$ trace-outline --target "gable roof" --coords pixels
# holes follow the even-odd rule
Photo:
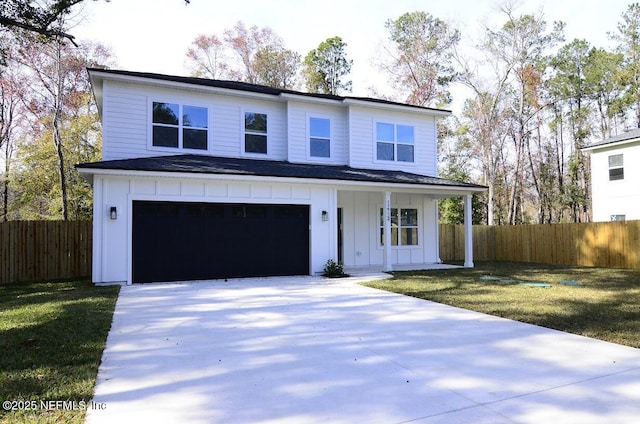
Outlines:
[[[254,84],[244,82],[180,76],[141,72],[95,68],[87,68],[91,80],[98,107],[101,108],[101,100],[102,92],[101,81],[106,77],[140,81],[144,80],[174,84],[184,84],[212,89],[231,90],[242,93],[271,96],[275,98],[283,98],[297,97],[320,101],[332,101],[345,104],[365,104],[372,106],[402,108],[440,116],[447,116],[451,114],[449,110],[413,105],[381,99],[352,96],[343,96],[315,93],[309,93]]]
[[[76,166],[81,172],[90,174],[97,173],[101,170],[202,174],[292,178],[343,181],[394,184],[426,185],[435,187],[465,189],[478,192],[486,190],[485,186],[399,171],[379,170],[354,168],[343,165],[325,165],[266,160],[209,156],[205,155],[186,154],[182,155],[113,160],[80,164]]]
[[[598,142],[596,142],[582,148],[582,150],[587,151],[602,147],[607,147],[619,144],[624,144],[636,141],[640,141],[640,128],[625,132]]]

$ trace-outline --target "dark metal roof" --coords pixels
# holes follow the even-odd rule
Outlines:
[[[590,149],[595,147],[599,147],[624,141],[627,141],[636,139],[640,139],[640,129],[634,129],[617,135],[598,142],[596,142],[584,147],[583,149]]]
[[[342,96],[314,93],[308,93],[285,89],[275,88],[266,86],[235,81],[219,80],[192,77],[176,76],[153,73],[95,68],[88,68],[89,73],[94,72],[148,79],[181,83],[248,92],[277,96],[284,94],[298,95],[307,97],[343,101],[349,99],[367,102],[399,106],[442,113],[452,113],[449,110],[413,105],[385,100],[365,97],[347,96]]]
[[[229,175],[275,177],[366,182],[425,185],[445,187],[467,188],[476,191],[487,189],[484,186],[399,171],[377,170],[354,168],[342,165],[328,165],[293,163],[282,161],[221,157],[191,154],[150,157],[85,163],[77,165],[77,169],[134,171]]]

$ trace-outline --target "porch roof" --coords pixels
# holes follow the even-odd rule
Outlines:
[[[205,155],[185,154],[184,155],[162,156],[104,161],[80,164],[76,166],[82,173],[91,174],[100,173],[101,170],[201,174],[211,174],[247,176],[295,178],[305,179],[346,181],[391,184],[404,184],[426,186],[449,187],[477,192],[486,190],[486,186],[399,171],[354,168],[344,165],[337,165],[294,163],[283,161],[222,157]]]

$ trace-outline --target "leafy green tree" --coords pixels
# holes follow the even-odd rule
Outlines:
[[[407,103],[424,106],[436,106],[440,107],[448,105],[452,101],[448,86],[455,81],[457,74],[453,65],[453,56],[454,50],[460,39],[460,32],[441,20],[421,11],[404,14],[395,20],[387,20],[385,26],[389,33],[389,47],[385,49],[386,55],[381,60],[378,65],[389,77],[391,83],[395,91],[404,94]]]
[[[346,53],[346,44],[340,37],[336,36],[323,41],[317,48],[309,52],[304,60],[304,65],[303,73],[308,91],[312,93],[322,93],[326,94],[337,95],[344,91],[350,92],[352,88],[352,81],[344,79],[350,74],[353,61],[348,59]]]
[[[619,41],[618,52],[623,54],[627,84],[627,88],[625,98],[627,105],[633,105],[635,110],[636,126],[640,129],[640,4],[636,3],[628,4],[627,10],[622,15],[622,20],[618,25],[618,33],[614,33],[610,34],[614,40]]]

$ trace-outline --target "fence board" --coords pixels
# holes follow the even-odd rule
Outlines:
[[[507,226],[473,226],[474,248],[474,260],[480,260],[531,262],[564,265],[574,265],[619,268],[640,269],[640,220],[636,221],[529,225]],[[440,259],[447,261],[464,259],[464,226],[440,224]]]
[[[90,276],[91,270],[92,226],[91,221],[8,221],[0,224],[0,284],[28,281],[53,280],[72,278],[82,278]]]

